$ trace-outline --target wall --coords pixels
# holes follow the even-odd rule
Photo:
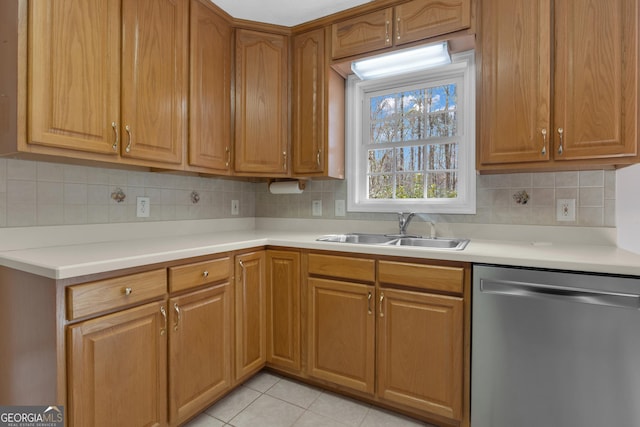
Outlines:
[[[230,218],[231,199],[240,200],[240,217],[307,218],[319,218],[311,216],[311,200],[323,200],[323,219],[334,219],[334,200],[346,199],[346,181],[311,181],[302,195],[271,195],[265,183],[256,184],[225,179],[188,176],[169,173],[145,172],[10,159],[0,159],[0,227],[11,227],[45,225],[114,223],[144,221]],[[540,225],[573,225],[595,227],[614,227],[616,223],[616,171],[585,171],[578,172],[490,175],[477,176],[477,215],[428,215],[434,222]],[[561,223],[555,220],[555,201],[559,198],[575,198],[577,202],[577,222]],[[151,216],[147,218],[135,218],[136,196],[148,196],[151,200]],[[351,220],[396,220],[395,214],[348,213],[345,217],[336,218]],[[516,204],[512,194],[525,189],[531,198],[526,205]],[[119,187],[127,196],[120,204],[110,196]],[[192,191],[197,191],[200,199],[198,203],[192,203],[191,196]],[[618,200],[625,205],[633,200]],[[633,178],[629,178],[630,185],[633,190]],[[621,171],[632,171],[631,167]]]
[[[623,248],[640,254],[640,192],[639,188],[640,182],[640,164],[628,167],[617,170],[616,179],[618,183],[617,188],[617,223],[618,245]]]
[[[615,171],[584,171],[580,172],[536,173],[490,175],[477,176],[477,213],[473,215],[427,215],[435,222],[538,225],[570,225],[594,227],[614,227],[616,206],[615,194],[616,178]],[[345,200],[347,195],[347,181],[317,181],[309,183],[304,193],[300,195],[271,195],[266,184],[256,184],[256,217],[302,218],[320,218],[311,216],[311,200],[322,200],[323,212],[323,219],[335,219],[334,208],[335,200]],[[576,199],[577,218],[575,222],[556,222],[556,199]],[[349,213],[337,219],[358,220],[396,220],[395,214]],[[523,190],[527,191],[530,198],[527,204],[517,204],[512,195]]]
[[[255,213],[255,193],[254,184],[245,182],[165,173],[145,172],[9,159],[0,159],[0,227],[11,227],[74,224],[96,224],[147,221],[231,218],[231,200],[236,199],[240,201],[240,217],[253,217]],[[136,218],[136,196],[149,196],[151,208],[149,218]],[[127,197],[119,203],[111,196],[119,187]],[[198,193],[199,201],[193,204],[191,195],[194,190]]]

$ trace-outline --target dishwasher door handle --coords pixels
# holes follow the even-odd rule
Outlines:
[[[490,279],[480,279],[480,289],[482,293],[525,297],[544,298],[548,298],[570,302],[636,309],[640,309],[640,296],[631,294],[617,293],[572,288],[552,285],[548,285]]]

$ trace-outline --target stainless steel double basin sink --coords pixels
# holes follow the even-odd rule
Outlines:
[[[418,247],[434,249],[442,249],[458,251],[463,250],[469,242],[469,239],[447,238],[429,238],[417,236],[382,234],[352,233],[344,234],[333,234],[321,236],[315,240],[320,241],[342,243],[363,244],[383,246],[399,246]]]

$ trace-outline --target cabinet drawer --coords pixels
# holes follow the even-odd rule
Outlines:
[[[229,257],[226,257],[218,259],[169,268],[169,289],[171,293],[223,280],[227,280],[230,276],[231,262]]]
[[[464,276],[464,269],[460,267],[449,267],[418,264],[389,261],[379,261],[378,268],[379,280],[381,284],[390,284],[401,285],[430,290],[449,292],[463,294]]]
[[[308,273],[312,274],[340,278],[349,279],[366,282],[375,282],[375,261],[371,259],[354,258],[350,257],[328,255],[310,254],[308,260]]]
[[[67,307],[67,318],[71,320],[116,309],[163,296],[166,292],[166,269],[157,270],[87,283],[68,287],[66,291]]]

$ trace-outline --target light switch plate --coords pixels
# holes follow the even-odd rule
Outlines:
[[[231,215],[239,215],[239,200],[232,200],[231,203]]]
[[[338,217],[344,217],[346,214],[345,204],[345,200],[335,200],[335,216]]]

